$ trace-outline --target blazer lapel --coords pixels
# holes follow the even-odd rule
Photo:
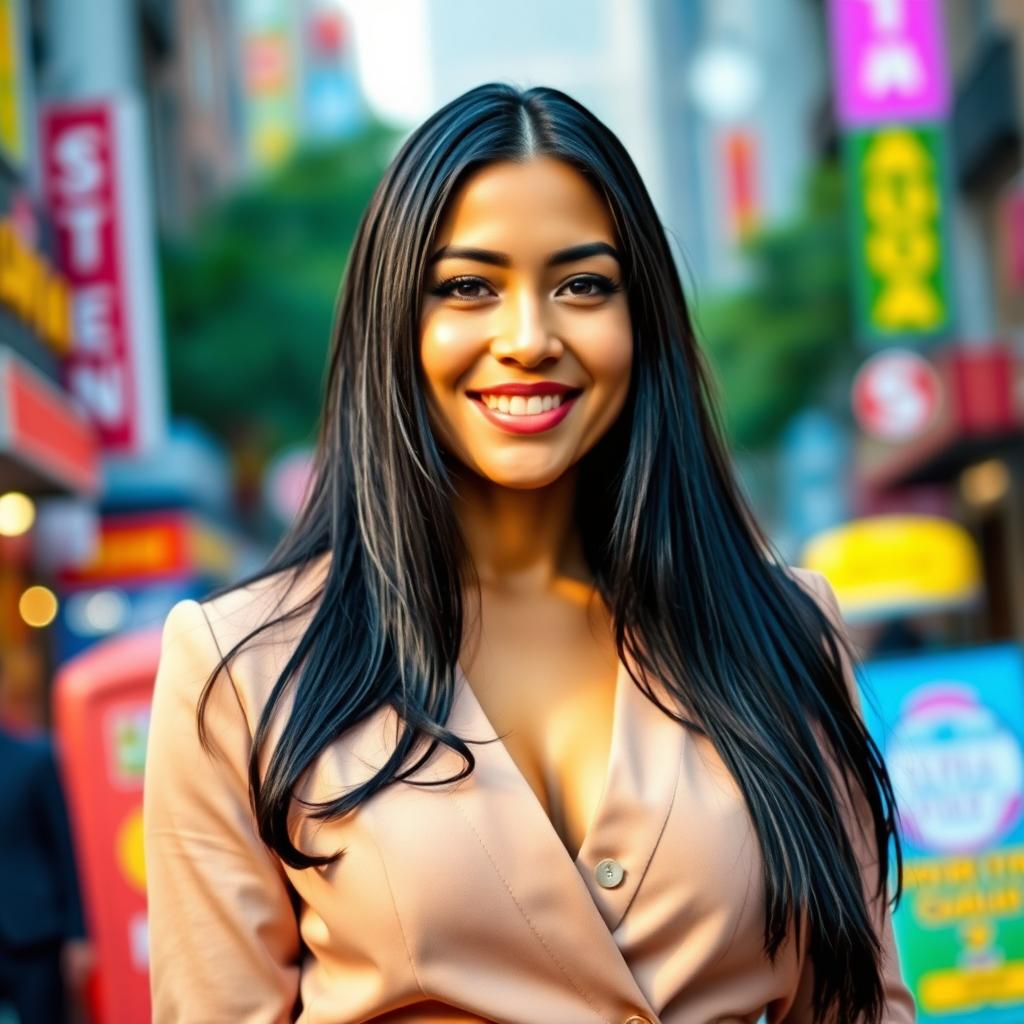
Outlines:
[[[456,675],[456,696],[448,728],[472,743],[477,765],[470,777],[448,785],[448,794],[466,828],[463,841],[480,843],[493,870],[493,884],[507,889],[511,911],[524,916],[537,940],[580,994],[593,999],[596,1006],[621,1005],[626,1014],[639,1013],[656,1023],[657,1015],[634,977],[613,934],[639,886],[666,821],[679,777],[684,729],[651,704],[636,687],[620,661],[612,739],[605,790],[577,858],[573,861],[539,801],[490,723],[461,670]],[[428,773],[433,780],[445,778],[460,770],[463,760],[448,748],[441,748]],[[597,863],[607,856],[624,867],[623,880],[614,888],[603,888],[595,878]]]
[[[639,690],[620,661],[615,720],[606,788],[575,863],[608,929],[613,932],[622,921],[639,888],[664,829],[674,801],[687,734],[685,728],[664,714]],[[607,858],[617,861],[624,870],[622,881],[614,888],[605,888],[598,882],[597,865]],[[653,687],[662,702],[671,708],[672,702],[662,687]]]

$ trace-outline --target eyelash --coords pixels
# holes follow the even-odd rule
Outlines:
[[[442,281],[431,289],[431,294],[442,297],[455,297],[458,301],[467,302],[478,301],[485,296],[455,296],[455,290],[461,283],[474,283],[487,286],[487,283],[480,278],[472,275],[457,275]],[[602,295],[609,295],[621,290],[621,286],[603,275],[593,274],[576,275],[561,286],[565,287],[577,281],[584,281],[595,285],[598,289],[597,293],[588,295],[577,295],[573,297],[588,299]]]

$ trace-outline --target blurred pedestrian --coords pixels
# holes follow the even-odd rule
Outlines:
[[[65,1024],[71,1007],[82,992],[91,967],[92,953],[85,931],[69,823],[52,744],[47,736],[19,736],[0,725],[0,834],[0,990],[0,1002],[12,1005],[23,1024]],[[3,665],[0,661],[0,693],[3,685]]]

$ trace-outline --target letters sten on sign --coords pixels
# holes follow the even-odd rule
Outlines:
[[[64,265],[73,284],[74,357],[68,368],[68,385],[87,407],[93,420],[103,429],[118,430],[130,414],[128,398],[129,383],[124,362],[126,319],[118,286],[122,270],[118,263],[118,243],[114,204],[112,134],[103,132],[97,124],[85,122],[67,126],[60,131],[51,152],[53,191],[57,199],[56,222],[63,239]]]

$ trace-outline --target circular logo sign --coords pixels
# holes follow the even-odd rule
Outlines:
[[[865,433],[884,441],[905,441],[919,435],[930,425],[938,410],[942,390],[938,374],[926,359],[911,350],[890,349],[869,358],[855,376],[852,387],[852,406],[857,422]]]
[[[886,756],[899,809],[903,835],[917,846],[937,852],[964,852],[976,850],[1003,838],[1020,820],[1024,787],[1024,759],[1018,739],[997,717],[991,709],[981,703],[972,687],[954,682],[938,682],[914,691],[887,743]]]

